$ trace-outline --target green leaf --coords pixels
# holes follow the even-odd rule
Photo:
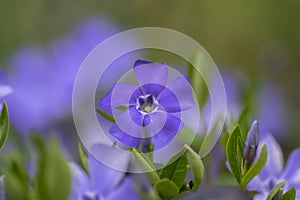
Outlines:
[[[192,188],[193,190],[197,189],[201,182],[203,177],[204,171],[204,167],[201,159],[199,155],[192,149],[188,145],[184,145],[187,150],[186,152],[187,158],[194,176],[194,187]]]
[[[29,189],[28,176],[25,167],[21,167],[19,163],[13,161],[8,169],[6,170],[4,180],[5,178],[4,185],[5,189],[8,195],[9,199],[20,199],[29,200]]]
[[[129,148],[129,151],[131,151],[135,157],[137,161],[143,169],[144,170],[148,173],[145,174],[147,174],[150,180],[154,185],[156,183],[161,180],[160,179],[156,171],[156,169],[152,162],[150,160],[145,154],[138,150],[134,148]]]
[[[182,187],[183,184],[186,176],[188,160],[187,159],[186,153],[182,151],[181,151],[177,153],[165,164],[160,173],[160,179],[167,178],[174,182],[178,187],[178,188]]]
[[[206,84],[204,80],[200,74],[198,72],[195,67],[191,64],[188,67],[187,72],[188,76],[190,79],[190,83],[192,87],[196,94],[198,102],[200,108],[203,108],[207,100],[208,94],[208,89]],[[198,53],[194,55],[194,56],[192,59],[196,65],[201,65],[202,59],[203,58],[202,54]]]
[[[113,116],[105,112],[98,109],[96,109],[97,113],[101,115],[101,116],[109,121],[113,122],[114,124],[115,122],[115,120]]]
[[[0,148],[1,150],[4,145],[8,136],[9,130],[9,116],[7,106],[5,102],[3,104],[1,113],[0,118]]]
[[[242,188],[245,188],[250,181],[257,175],[258,175],[263,168],[267,160],[268,154],[267,146],[264,144],[262,148],[258,158],[257,159],[254,163],[252,163],[251,167],[247,171],[242,178],[241,183]]]
[[[282,200],[295,200],[296,195],[296,191],[295,188],[292,188],[286,192],[283,196]]]
[[[251,106],[249,105],[247,105],[243,110],[239,117],[238,121],[236,122],[240,125],[241,133],[243,141],[245,140],[250,126],[251,116],[253,114],[252,111],[253,110]]]
[[[86,151],[84,150],[81,144],[79,144],[78,147],[79,151],[79,155],[81,163],[84,169],[88,174],[89,171],[88,160]]]
[[[225,152],[226,150],[226,146],[230,135],[228,131],[227,130],[223,130],[223,131],[220,138],[220,143],[222,147],[224,150]]]
[[[267,199],[265,200],[272,200],[273,198],[282,187],[287,181],[284,181],[280,183],[275,186],[271,191],[267,197]]]
[[[233,130],[230,135],[226,146],[226,156],[232,173],[236,179],[238,183],[240,183],[242,174],[242,156],[243,149],[241,149],[240,138],[241,138],[241,134],[239,125],[237,125]]]
[[[56,200],[58,199],[63,200],[67,200],[68,198],[71,186],[71,174],[68,163],[67,163],[66,159],[60,150],[55,140],[52,140],[49,145],[44,144],[41,148],[39,160],[37,168],[37,193],[38,199],[49,200]]]
[[[172,199],[174,197],[179,193],[179,189],[175,183],[170,180],[166,178],[161,180],[154,185],[154,187],[163,199],[166,200]]]

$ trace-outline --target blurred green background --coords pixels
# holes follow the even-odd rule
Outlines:
[[[286,134],[288,138],[289,148],[293,148],[300,145],[300,137],[298,133],[300,129],[300,105],[299,79],[300,53],[300,1],[293,0],[281,1],[268,0],[240,1],[236,0],[220,1],[213,0],[207,1],[192,0],[188,1],[170,0],[159,0],[137,1],[132,0],[116,1],[97,1],[93,0],[85,1],[63,0],[1,0],[0,13],[0,66],[5,66],[12,53],[22,46],[31,43],[37,43],[42,45],[64,34],[79,21],[89,16],[99,15],[108,18],[114,23],[120,26],[123,30],[131,28],[147,26],[156,26],[170,28],[185,33],[198,41],[208,52],[220,68],[228,66],[242,70],[245,74],[249,75],[249,79],[254,81],[259,80],[263,83],[270,81],[277,85],[284,98],[286,99],[288,118],[283,118],[289,125],[289,130]]]

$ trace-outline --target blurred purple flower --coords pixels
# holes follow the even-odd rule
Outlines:
[[[130,199],[134,200],[140,198],[135,190],[134,185],[131,179],[125,176],[125,172],[117,171],[103,164],[95,157],[89,154],[88,158],[89,170],[89,176],[78,166],[75,164],[70,164],[71,170],[73,177],[71,192],[69,200],[97,200],[104,199],[109,200]],[[96,155],[107,155],[107,157],[111,157],[116,158],[114,162],[120,167],[127,169],[129,163],[129,159],[128,154],[123,155],[112,147],[97,144],[97,145],[92,146],[91,151]]]
[[[0,69],[0,110],[2,107],[2,105],[1,105],[5,97],[12,93],[12,89],[8,84],[6,77],[6,76],[1,68]]]
[[[11,107],[10,111],[12,123],[19,132],[26,133],[30,129],[34,128],[40,131],[44,131],[60,119],[70,116],[71,112],[72,96],[73,84],[78,70],[84,59],[93,48],[102,41],[112,35],[118,32],[117,28],[107,21],[97,18],[92,18],[80,24],[71,34],[54,41],[45,47],[31,46],[25,47],[13,55],[11,63],[10,81],[15,92],[7,100]]]
[[[300,164],[299,160],[300,154],[300,148],[293,151],[289,157],[285,169],[283,169],[283,156],[282,151],[279,145],[271,134],[267,134],[261,138],[260,143],[258,148],[258,152],[260,151],[263,144],[266,144],[268,149],[268,156],[266,164],[260,174],[250,181],[251,182],[247,185],[247,189],[251,191],[256,191],[259,193],[254,196],[254,199],[257,200],[266,199],[269,193],[276,185],[285,180],[288,182],[283,186],[284,192],[285,192],[295,186],[296,192],[296,199],[300,199]]]
[[[271,132],[280,137],[281,133],[286,129],[286,125],[281,119],[286,117],[284,99],[275,84],[267,83],[268,84],[261,85],[259,89],[255,91],[255,95],[251,101],[255,106],[254,111],[255,118],[260,122],[260,133]],[[245,100],[243,100],[243,91],[245,94],[245,88],[249,87],[249,81],[247,77],[243,74],[238,71],[233,71],[228,70],[227,72],[222,72],[222,76],[224,83],[226,91],[227,101],[227,110],[228,114],[232,116],[234,120],[237,120],[244,108],[245,104]]]
[[[135,62],[133,69],[136,78],[140,86],[139,87],[131,83],[119,83],[115,84],[111,91],[103,98],[100,101],[101,108],[108,113],[112,113],[112,109],[117,109],[121,106],[126,106],[129,108],[121,113],[115,124],[110,129],[109,133],[115,137],[123,143],[129,146],[136,147],[141,141],[141,137],[145,137],[144,134],[147,133],[147,137],[151,137],[151,141],[157,149],[168,143],[182,128],[182,123],[180,117],[181,111],[183,111],[191,108],[195,105],[190,84],[184,77],[179,77],[167,87],[166,86],[168,75],[168,67],[164,64],[153,63],[148,61],[139,60]]]

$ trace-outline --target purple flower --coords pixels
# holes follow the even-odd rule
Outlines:
[[[8,85],[6,77],[2,69],[0,67],[0,110],[2,107],[2,103],[5,97],[10,94],[12,93],[12,88]]]
[[[88,158],[89,170],[89,177],[80,167],[75,164],[70,164],[71,170],[73,177],[71,192],[69,200],[98,200],[102,199],[109,200],[130,199],[134,200],[139,198],[137,193],[134,188],[134,185],[131,179],[125,176],[125,172],[117,171],[103,164],[95,157],[89,154]],[[123,155],[112,147],[107,146],[98,144],[92,146],[91,151],[94,155],[106,155],[110,157],[115,157],[114,163],[119,165],[118,166],[123,167],[125,171],[128,168],[129,158],[128,154]]]
[[[118,115],[116,122],[109,130],[110,134],[126,145],[136,147],[141,141],[141,139],[146,137],[151,138],[151,142],[155,145],[155,149],[160,148],[169,142],[182,128],[182,123],[180,117],[182,111],[192,108],[195,104],[193,99],[192,90],[188,81],[184,77],[180,77],[175,80],[167,87],[168,69],[166,65],[164,64],[153,63],[148,61],[139,60],[135,62],[133,69],[135,76],[140,86],[130,83],[116,83],[112,89],[100,102],[101,107],[104,111]],[[126,110],[120,113],[119,106],[126,106]]]
[[[299,160],[300,154],[300,148],[293,151],[289,157],[285,169],[283,169],[283,163],[284,165],[282,151],[279,145],[271,134],[267,134],[261,138],[258,150],[259,152],[263,144],[266,144],[268,149],[268,156],[266,164],[260,174],[250,181],[251,182],[247,185],[247,189],[251,191],[256,191],[259,193],[254,196],[254,199],[257,200],[266,199],[269,193],[276,185],[285,180],[288,182],[283,186],[284,192],[285,192],[295,186],[296,191],[296,199],[300,199],[300,164]]]
[[[11,107],[10,111],[12,123],[19,132],[26,133],[33,128],[41,131],[45,131],[57,124],[58,120],[64,119],[71,116],[72,102],[72,93],[74,81],[78,70],[84,59],[92,49],[102,41],[112,35],[118,32],[117,28],[105,20],[97,18],[91,18],[78,25],[71,34],[62,37],[50,43],[43,48],[37,45],[27,46],[19,50],[13,55],[10,63],[11,67],[10,76],[10,81],[14,89],[14,93],[7,100]],[[82,91],[83,99],[85,93]]]

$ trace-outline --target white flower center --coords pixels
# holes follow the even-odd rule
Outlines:
[[[137,99],[136,106],[138,110],[144,114],[147,113],[155,112],[157,110],[158,104],[157,100],[156,99],[153,94],[147,94],[149,95],[141,96]]]

